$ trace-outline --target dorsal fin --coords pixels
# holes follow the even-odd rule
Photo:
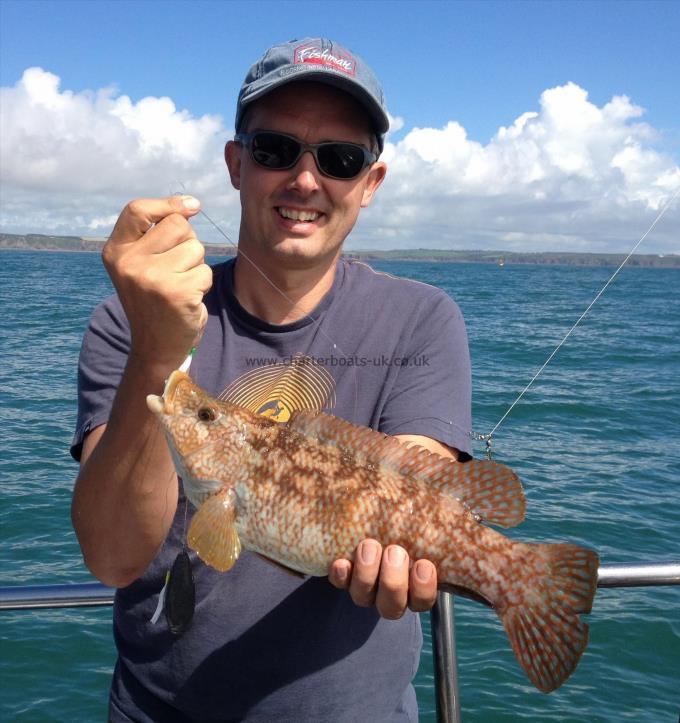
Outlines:
[[[472,460],[468,462],[442,465],[438,467],[431,466],[430,484],[445,493],[450,494],[466,504],[474,514],[487,521],[505,528],[516,526],[524,520],[526,505],[524,493],[521,483],[513,471],[507,466],[487,460]]]
[[[525,517],[525,500],[521,483],[512,470],[501,464],[484,460],[474,460],[464,463],[459,463],[417,446],[408,447],[394,438],[367,428],[358,426],[326,414],[302,411],[293,414],[287,425],[303,434],[350,449],[362,456],[364,463],[384,466],[406,476],[420,480],[433,487],[460,500],[476,515],[485,520],[504,527],[509,527],[519,524]]]

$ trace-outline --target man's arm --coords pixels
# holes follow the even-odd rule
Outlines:
[[[133,370],[129,363],[116,396],[108,424],[101,425],[88,434],[83,443],[80,471],[76,481],[72,505],[72,520],[81,548],[85,564],[96,577],[106,584],[123,588],[139,577],[158,551],[171,525],[177,503],[178,489],[176,474],[165,441],[156,421],[147,410],[144,400],[151,387],[142,370]]]
[[[367,539],[358,544],[353,563],[348,560],[336,560],[329,569],[329,582],[341,589],[347,589],[355,604],[364,607],[375,605],[381,616],[390,619],[399,619],[408,608],[416,612],[429,610],[436,600],[437,586],[436,568],[430,560],[423,559],[415,561],[412,566],[405,550],[396,544],[384,548],[375,540]],[[395,437],[408,446],[417,445],[458,461],[458,451],[434,439],[419,435],[396,435]]]
[[[131,345],[128,359],[107,424],[95,428],[84,439],[79,472],[72,501],[72,520],[86,564],[93,574],[105,583],[118,587],[127,586],[142,573],[160,548],[172,523],[178,496],[176,474],[161,430],[144,402],[147,394],[162,391],[164,380],[182,361],[201,333],[207,319],[207,311],[201,299],[212,283],[211,269],[203,263],[204,250],[186,219],[198,211],[196,199],[172,198],[134,201],[124,209],[103,252],[104,263],[117,291],[130,325]]]

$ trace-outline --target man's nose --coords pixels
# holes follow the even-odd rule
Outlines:
[[[320,173],[315,160],[311,152],[305,151],[297,162],[295,166],[291,169],[292,177],[289,187],[294,188],[300,192],[308,194],[318,190]]]

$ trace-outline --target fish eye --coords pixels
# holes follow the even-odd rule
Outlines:
[[[217,413],[215,409],[209,406],[199,408],[197,413],[198,419],[204,422],[209,422],[214,421],[217,417]]]

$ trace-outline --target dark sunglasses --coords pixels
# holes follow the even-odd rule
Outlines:
[[[252,133],[237,133],[234,140],[249,150],[251,158],[260,166],[273,170],[286,170],[295,166],[302,154],[308,151],[312,153],[319,171],[324,175],[334,179],[348,180],[357,177],[363,169],[377,160],[377,156],[358,144],[336,141],[325,142],[316,144],[307,144],[293,137],[282,133],[267,131],[260,131]]]

